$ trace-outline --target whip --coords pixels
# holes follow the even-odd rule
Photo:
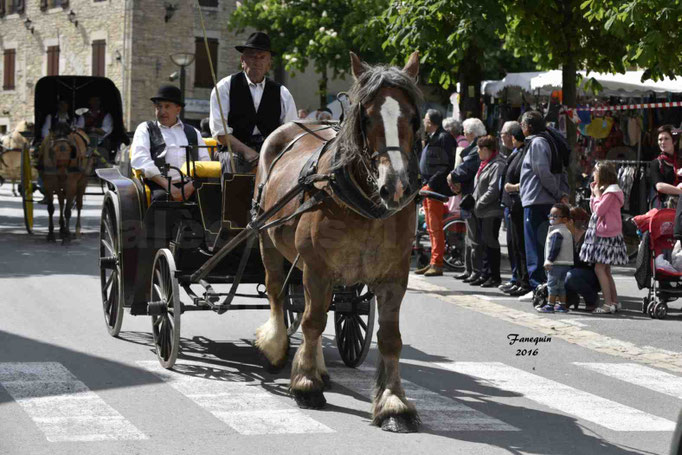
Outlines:
[[[235,161],[234,156],[230,142],[226,119],[225,118],[219,91],[218,92],[217,80],[211,55],[206,31],[204,21],[203,12],[201,6],[197,3],[196,5],[199,10],[200,16],[200,20],[207,57],[214,86],[214,88],[217,100],[226,141],[232,172],[236,173]]]

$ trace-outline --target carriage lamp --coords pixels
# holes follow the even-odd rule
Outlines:
[[[78,27],[78,20],[76,20],[76,13],[72,10],[70,10],[67,16],[69,21],[74,24],[74,26]]]
[[[187,52],[181,52],[179,53],[171,54],[170,57],[171,61],[176,65],[180,67],[180,87],[182,100],[184,103],[185,97],[185,68],[193,63],[195,58],[195,54]],[[180,114],[180,119],[184,121],[184,108]]]
[[[178,8],[177,4],[168,3],[164,3],[164,8],[166,12],[164,17],[164,21],[167,23],[173,16],[175,12]]]
[[[24,24],[25,28],[33,34],[34,32],[34,28],[32,25],[32,21],[27,17],[24,22]]]

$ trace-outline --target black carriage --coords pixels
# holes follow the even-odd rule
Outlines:
[[[82,113],[87,109],[90,96],[100,97],[103,109],[112,116],[112,132],[107,136],[106,149],[102,147],[102,139],[93,134],[89,135],[90,142],[87,154],[95,159],[95,167],[104,168],[114,166],[118,160],[127,155],[125,146],[130,143],[123,121],[122,104],[120,92],[114,83],[109,78],[90,76],[49,76],[41,78],[36,84],[34,92],[34,130],[32,136],[32,149],[37,150],[43,140],[42,127],[47,117],[56,112],[58,100],[68,100],[72,114]],[[28,232],[32,233],[33,223],[33,196],[35,177],[33,170],[31,150],[27,149],[22,152],[21,172],[22,196],[25,225]],[[94,172],[91,177],[95,177]]]
[[[187,150],[187,164],[180,171],[184,178],[193,177],[197,197],[190,201],[151,201],[149,189],[139,177],[123,174],[119,168],[97,169],[97,175],[107,184],[102,211],[100,237],[100,267],[103,308],[107,330],[113,337],[119,334],[125,308],[132,315],[151,315],[153,337],[158,359],[163,367],[170,368],[174,365],[180,348],[180,322],[182,313],[193,311],[212,311],[221,314],[231,310],[250,309],[270,309],[269,304],[255,303],[234,304],[234,297],[251,298],[266,298],[265,277],[256,235],[270,215],[265,214],[253,220],[251,213],[255,176],[251,174],[228,174],[221,180],[221,167],[218,161],[192,162]],[[336,288],[330,310],[334,311],[334,320],[337,345],[344,364],[353,367],[360,365],[366,357],[371,343],[376,305],[374,296],[362,286]],[[284,289],[286,293],[284,317],[289,337],[298,329],[305,306],[301,271],[291,264]],[[256,292],[238,293],[239,284],[256,284]],[[225,286],[225,292],[217,292],[218,286]],[[161,169],[165,176],[169,169]]]

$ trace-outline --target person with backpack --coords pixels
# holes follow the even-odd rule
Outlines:
[[[181,176],[177,170],[171,168],[168,174],[171,180],[170,187],[167,179],[161,173],[161,168],[165,163],[179,169],[186,161],[185,145],[197,145],[201,139],[201,134],[197,129],[182,122],[179,118],[180,112],[184,106],[180,89],[171,85],[166,85],[159,88],[157,94],[150,99],[154,104],[156,121],[141,122],[136,129],[131,146],[131,165],[133,169],[141,171],[145,181],[152,193],[152,201],[159,200],[165,200],[169,190],[172,200],[179,201],[188,199],[194,192],[194,185],[192,181],[182,184]],[[206,148],[193,148],[193,159],[201,161],[209,161],[210,159]]]
[[[564,163],[568,163],[568,150],[561,141],[560,134],[548,131],[542,113],[535,111],[528,111],[522,115],[521,126],[525,138],[524,145],[526,152],[521,166],[520,183],[520,194],[522,206],[524,210],[524,235],[526,255],[526,262],[530,285],[532,289],[547,281],[543,265],[545,256],[545,243],[549,226],[549,215],[553,205],[559,202],[567,204],[569,189]],[[533,291],[518,298],[522,301],[532,301]]]

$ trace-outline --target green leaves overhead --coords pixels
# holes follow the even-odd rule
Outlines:
[[[247,27],[265,31],[271,36],[273,48],[279,55],[288,71],[303,71],[309,63],[313,63],[315,70],[320,73],[329,68],[335,78],[349,69],[349,51],[353,50],[362,54],[364,58],[372,61],[373,56],[379,51],[383,37],[380,30],[374,30],[366,26],[370,18],[379,14],[387,7],[388,0],[247,0],[242,3],[237,2],[237,6],[229,21],[230,28],[236,32],[243,32]]]

